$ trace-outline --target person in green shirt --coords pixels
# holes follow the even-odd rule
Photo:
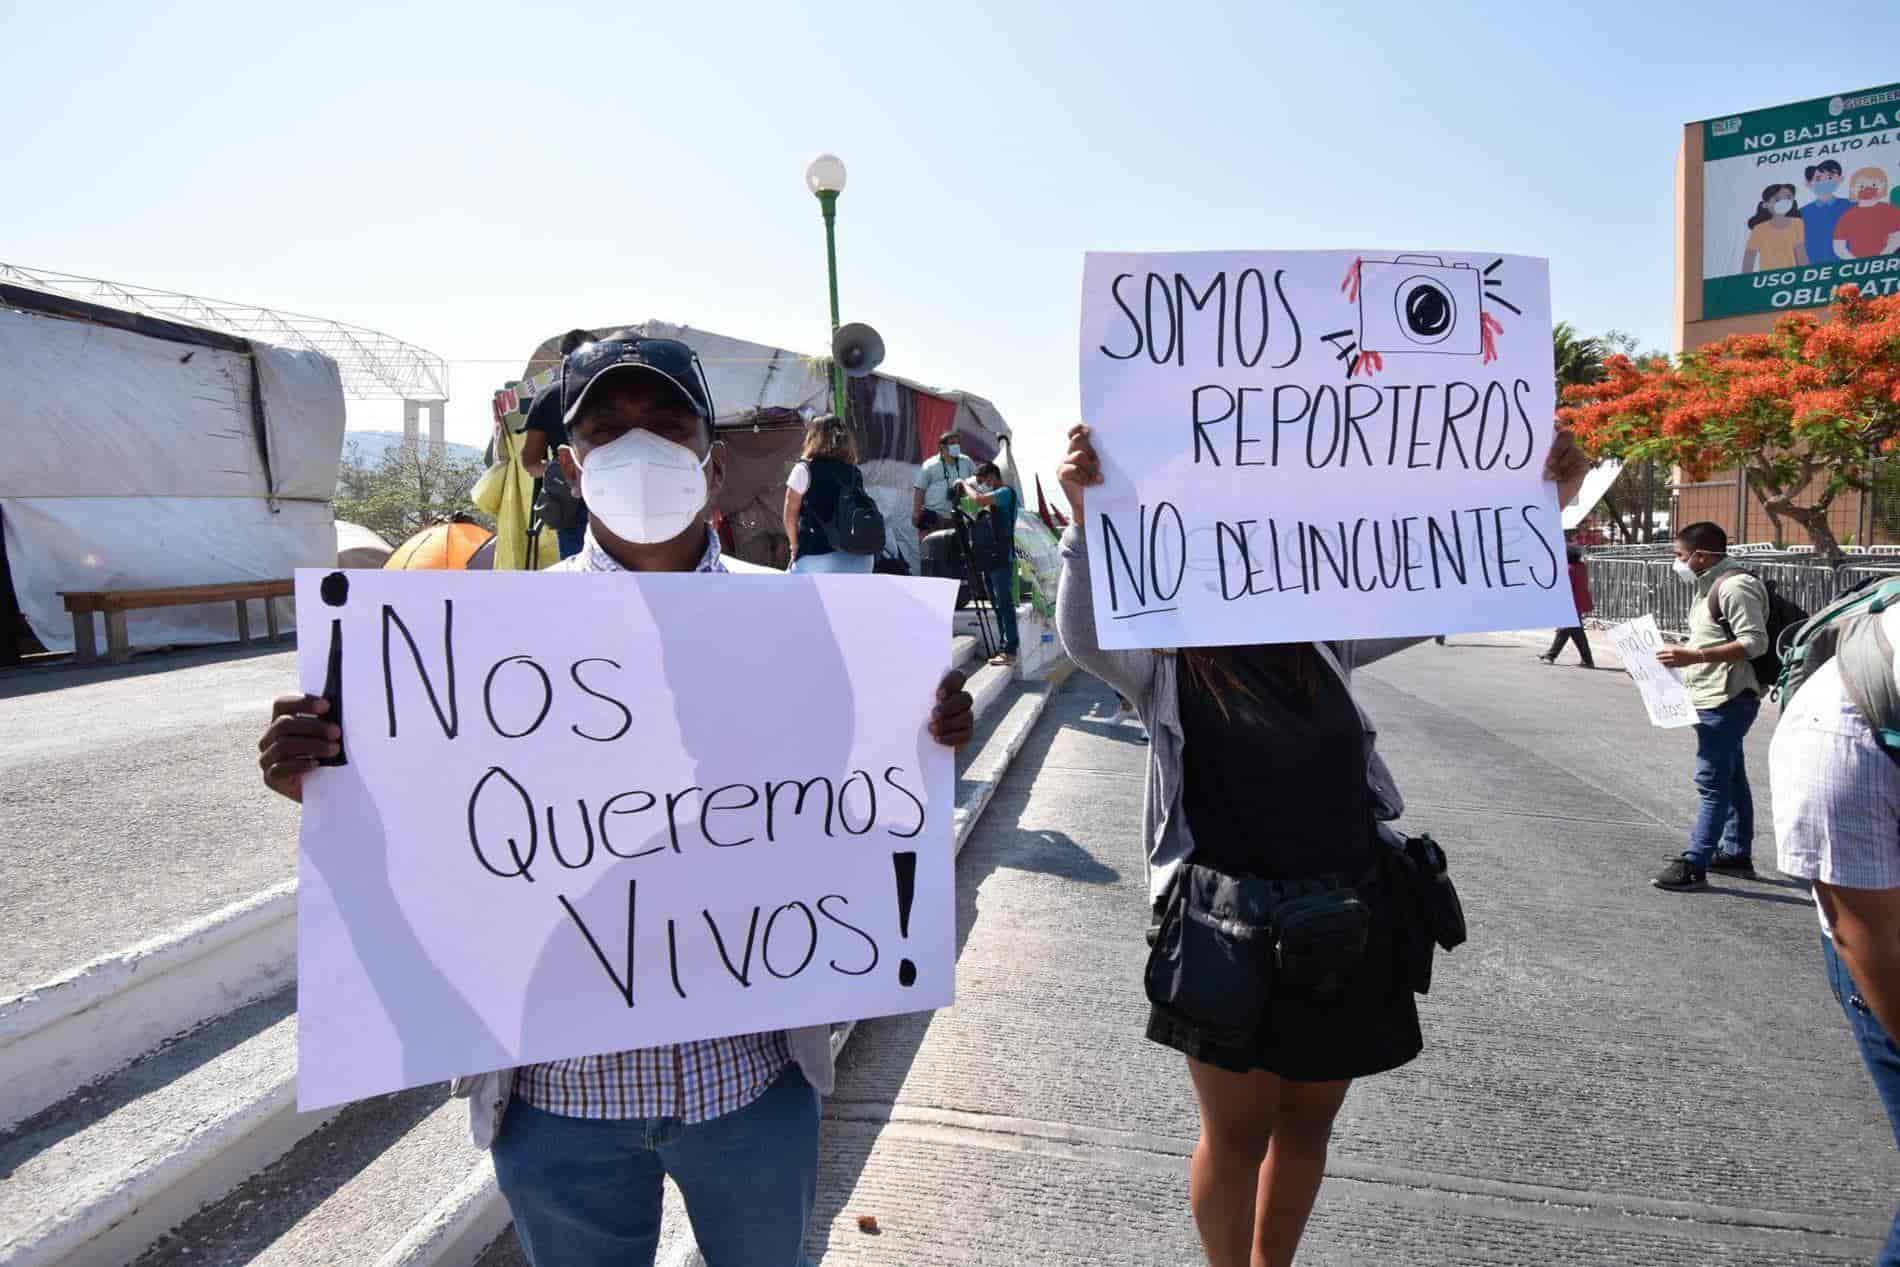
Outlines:
[[[1767,620],[1768,596],[1763,582],[1728,558],[1726,532],[1714,523],[1698,522],[1680,529],[1675,542],[1675,572],[1693,585],[1686,644],[1662,648],[1656,655],[1662,666],[1677,669],[1698,716],[1695,782],[1700,802],[1687,847],[1652,882],[1665,891],[1687,891],[1706,886],[1708,870],[1751,877],[1754,814],[1743,743],[1760,710],[1762,685],[1749,661],[1768,650]]]
[[[1000,646],[998,652],[989,662],[994,665],[1013,665],[1020,649],[1020,643],[1014,591],[1015,562],[1013,548],[1019,500],[1017,493],[1003,482],[1000,470],[994,463],[985,463],[976,469],[974,480],[964,485],[968,500],[988,509],[996,516],[999,540],[1013,545],[1004,562],[986,573],[986,584],[998,622]]]

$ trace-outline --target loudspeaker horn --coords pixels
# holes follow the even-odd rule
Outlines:
[[[843,325],[835,332],[832,344],[832,357],[847,377],[857,378],[870,375],[885,358],[885,345],[880,335],[869,325],[855,322]]]

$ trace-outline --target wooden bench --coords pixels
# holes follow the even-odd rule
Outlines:
[[[126,611],[175,606],[235,602],[239,643],[251,644],[248,602],[254,599],[264,600],[268,637],[274,641],[279,635],[279,623],[272,599],[293,596],[293,580],[283,579],[194,586],[61,593],[65,608],[73,616],[76,663],[86,666],[98,662],[93,613],[105,615],[109,662],[116,664],[128,663],[131,652],[126,627]]]

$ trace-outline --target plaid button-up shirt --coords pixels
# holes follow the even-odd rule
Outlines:
[[[543,1111],[563,1116],[603,1119],[674,1117],[693,1124],[740,1110],[763,1093],[792,1060],[783,1030],[545,1062],[520,1068],[515,1086],[516,1094]],[[583,551],[548,570],[555,571],[613,572],[626,570],[601,549],[589,531]],[[709,531],[706,550],[696,570],[700,572],[726,572],[717,536]]]
[[[1779,868],[1783,873],[1845,888],[1883,889],[1900,887],[1900,768],[1877,746],[1869,726],[1848,698],[1836,660],[1825,663],[1784,707],[1771,744],[1770,763]]]

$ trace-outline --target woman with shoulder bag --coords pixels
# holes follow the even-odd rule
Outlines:
[[[793,552],[789,570],[794,573],[872,573],[876,562],[875,555],[850,553],[833,547],[825,526],[835,513],[841,492],[862,482],[855,440],[847,425],[835,415],[821,415],[807,423],[800,458],[793,466],[787,480],[783,514],[785,530]]]
[[[1401,1067],[1423,1048],[1413,993],[1427,986],[1432,939],[1448,946],[1462,938],[1462,925],[1438,849],[1426,838],[1408,842],[1389,826],[1404,809],[1396,785],[1374,746],[1374,729],[1351,693],[1351,672],[1424,638],[1179,649],[1173,652],[1101,650],[1096,634],[1083,527],[1085,488],[1102,481],[1090,428],[1076,426],[1059,475],[1076,525],[1065,532],[1056,622],[1069,657],[1134,703],[1152,738],[1144,825],[1156,924],[1147,975],[1150,1039],[1185,1054],[1202,1124],[1190,1171],[1190,1205],[1210,1267],[1283,1267],[1292,1263],[1322,1179],[1332,1125],[1353,1079]],[[1560,432],[1545,472],[1575,489],[1589,463]]]

